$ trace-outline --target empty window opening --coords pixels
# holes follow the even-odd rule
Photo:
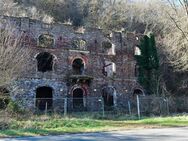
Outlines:
[[[75,59],[72,64],[73,72],[76,74],[83,74],[84,72],[84,64],[83,60],[78,58],[79,59]]]
[[[107,49],[108,49],[112,47],[112,44],[108,41],[104,41],[103,43],[102,41],[102,46]]]
[[[139,47],[137,46],[136,46],[134,51],[134,55],[140,56],[141,55],[141,51]]]
[[[105,61],[104,63],[103,70],[103,74],[107,76],[108,77],[113,77],[115,75],[116,71],[116,64],[110,61]]]
[[[43,34],[39,36],[39,46],[41,47],[50,48],[48,47],[53,47],[54,45],[54,37],[52,35],[48,34]]]
[[[54,58],[52,54],[51,56],[51,54],[47,52],[42,52],[44,53],[39,53],[41,54],[37,55],[36,60],[37,58],[37,65],[38,71],[43,72],[52,71],[53,65],[53,58]]]
[[[47,110],[52,109],[53,102],[52,91],[53,91],[52,88],[48,87],[39,87],[38,89],[37,87],[36,94],[36,106],[39,110],[43,111]]]
[[[83,110],[84,104],[83,102],[84,98],[83,100],[84,93],[82,89],[80,88],[76,88],[73,92],[73,107],[74,109],[78,109]]]
[[[107,87],[103,89],[102,92],[103,101],[104,101],[105,110],[111,110],[108,108],[112,108],[110,107],[114,106],[114,95],[115,91],[114,88],[110,87]]]
[[[108,54],[109,55],[115,55],[115,45],[108,41],[104,41],[102,44],[102,46],[104,50],[104,52]]]
[[[113,43],[112,46],[108,51],[108,53],[107,51],[108,55],[115,55],[116,54],[115,51],[115,45]]]

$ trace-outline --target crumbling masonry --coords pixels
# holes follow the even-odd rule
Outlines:
[[[134,57],[135,53],[139,53],[137,46],[142,35],[136,35],[132,33],[122,32],[111,32],[107,34],[100,29],[92,28],[75,28],[70,25],[60,24],[49,24],[27,18],[20,18],[1,16],[4,21],[16,26],[18,34],[24,33],[24,47],[31,48],[31,62],[35,67],[25,75],[24,75],[15,82],[13,86],[18,87],[22,91],[15,92],[13,97],[19,99],[21,98],[23,106],[32,109],[44,110],[46,108],[54,110],[64,110],[65,103],[66,104],[68,111],[81,110],[97,110],[98,106],[97,102],[93,101],[93,99],[102,98],[105,106],[113,108],[116,107],[121,107],[127,105],[125,99],[130,98],[136,93],[144,93],[137,81],[137,69],[136,62]],[[63,101],[67,100],[66,103]]]

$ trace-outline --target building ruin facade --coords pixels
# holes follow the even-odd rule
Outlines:
[[[140,39],[143,35],[137,35],[133,33],[123,32],[115,32],[105,33],[103,30],[95,28],[76,28],[70,25],[60,24],[55,23],[51,24],[43,23],[42,21],[34,20],[27,18],[21,18],[1,16],[1,19],[15,26],[18,34],[24,34],[24,47],[31,49],[30,60],[34,67],[27,74],[20,77],[15,81],[12,87],[19,87],[20,91],[14,93],[14,99],[23,99],[21,104],[30,109],[34,109],[45,110],[45,108],[53,110],[64,110],[65,104],[68,111],[85,110],[97,110],[98,106],[98,99],[102,98],[103,103],[108,107],[118,107],[128,105],[124,100],[134,95],[134,93],[143,93],[142,88],[137,81],[137,67],[134,55],[139,52],[136,47],[139,43]]]

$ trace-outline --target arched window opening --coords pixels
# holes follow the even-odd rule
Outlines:
[[[103,43],[102,41],[102,46],[104,50],[104,52],[108,54],[109,55],[115,55],[115,45],[108,41],[104,41]]]
[[[84,73],[84,61],[82,59],[78,58],[74,60],[72,64],[73,72],[74,73],[79,75],[80,73],[80,75]]]
[[[49,110],[52,109],[53,103],[53,97],[52,93],[53,91],[51,87],[49,87],[43,86],[45,87],[40,87],[36,89],[36,105],[37,109],[39,109],[41,111]]]
[[[37,65],[38,71],[43,72],[52,71],[53,67],[53,59],[54,59],[53,55],[49,54],[51,53],[45,52],[41,52],[43,53],[38,54],[36,58],[37,60]]]
[[[105,109],[106,110],[110,110],[115,104],[115,95],[116,97],[115,89],[112,87],[105,87],[102,91],[102,95],[104,103]]]
[[[83,110],[84,105],[84,101],[83,96],[84,98],[84,93],[83,89],[79,88],[75,88],[77,89],[73,90],[73,107],[74,109]]]
[[[140,56],[141,55],[141,51],[139,47],[137,46],[136,46],[134,51],[134,55]]]
[[[144,95],[142,90],[138,89],[135,89],[133,93],[133,97],[136,97],[137,95],[142,96]]]
[[[38,41],[39,39],[39,46],[42,47],[47,48],[55,46],[54,45],[54,37],[52,35],[48,34],[42,34],[41,36],[40,34]]]
[[[113,77],[116,73],[116,64],[110,61],[105,61],[104,63],[103,70],[103,74],[108,77]]]

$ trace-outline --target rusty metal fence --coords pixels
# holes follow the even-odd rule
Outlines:
[[[94,97],[72,98],[32,98],[28,99],[24,98],[15,99],[6,97],[0,97],[0,116],[7,116],[12,115],[8,113],[21,113],[22,115],[30,113],[35,114],[59,114],[65,116],[82,116],[87,115],[85,116],[101,117],[112,118],[125,117],[127,116],[135,118],[140,118],[144,116],[156,116],[167,115],[179,112],[188,112],[188,97],[181,97],[174,99],[160,97],[146,96],[139,96],[129,99],[124,99],[122,103],[118,102],[118,98],[116,104],[110,105],[106,105],[102,97]]]

